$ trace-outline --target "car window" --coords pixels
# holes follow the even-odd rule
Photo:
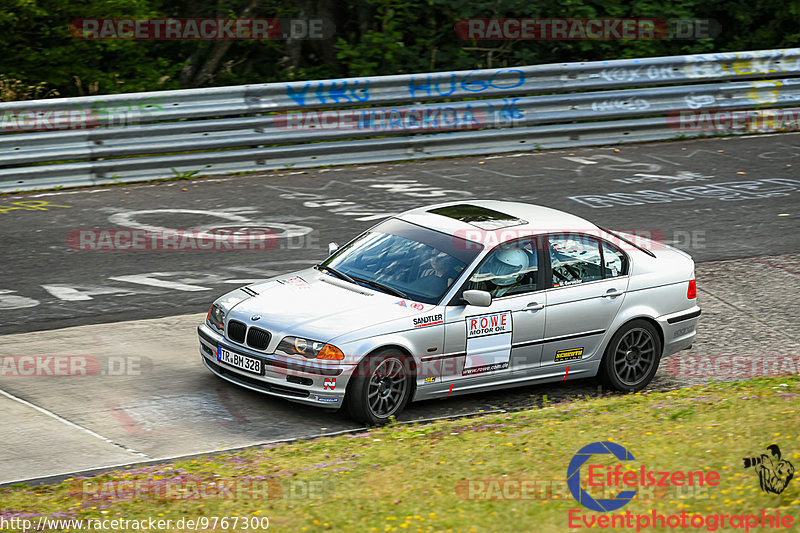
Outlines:
[[[603,257],[604,263],[604,278],[610,278],[627,275],[628,273],[628,258],[623,252],[614,246],[602,240]]]
[[[534,241],[527,240],[502,245],[490,253],[472,275],[467,284],[466,290],[483,290],[489,292],[494,298],[530,292],[538,289],[538,258]]]
[[[600,248],[597,239],[580,235],[553,235],[548,238],[549,244],[549,252],[552,270],[552,279],[553,287],[562,287],[602,279]]]

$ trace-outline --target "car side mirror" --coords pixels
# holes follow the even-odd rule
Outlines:
[[[479,307],[487,307],[491,305],[492,301],[492,297],[489,292],[480,290],[467,290],[462,294],[463,299],[467,304]]]
[[[337,252],[339,248],[339,245],[335,242],[330,242],[328,245],[328,256],[330,256]]]

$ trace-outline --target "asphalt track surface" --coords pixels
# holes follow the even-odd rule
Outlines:
[[[1,446],[0,483],[85,469],[175,456],[357,428],[344,414],[302,406],[239,389],[213,377],[200,364],[194,328],[215,297],[241,284],[311,264],[325,257],[327,241],[343,242],[392,213],[444,200],[482,198],[538,203],[576,213],[606,227],[648,232],[691,253],[698,262],[698,285],[704,313],[695,347],[682,355],[800,355],[797,307],[800,241],[797,208],[800,203],[800,136],[785,134],[485,157],[284,172],[0,197],[0,242],[3,252],[0,292],[0,355],[85,355],[96,359],[100,371],[91,378],[0,376],[4,439]],[[84,251],[67,238],[77,230],[183,228],[268,229],[295,235],[279,240],[274,250]],[[590,379],[557,385],[543,385],[413,404],[401,418],[412,420],[539,404],[546,393],[553,401],[598,391]],[[677,371],[674,365],[662,368],[652,388],[669,388],[706,379]]]
[[[414,207],[449,200],[480,198],[536,203],[575,213],[608,228],[634,230],[662,238],[691,253],[697,262],[800,252],[797,207],[800,203],[800,135],[784,134],[521,154],[517,156],[477,157],[384,165],[279,172],[133,186],[121,186],[54,193],[0,196],[0,244],[3,250],[0,286],[0,334],[59,328],[67,326],[160,317],[206,311],[212,299],[244,281],[283,273],[323,260],[328,241],[345,242],[386,216]],[[250,228],[307,234],[281,239],[274,250],[87,251],[72,249],[66,240],[77,231],[141,228],[193,229],[198,228]],[[612,201],[595,195],[635,193]],[[680,194],[662,194],[680,187]]]

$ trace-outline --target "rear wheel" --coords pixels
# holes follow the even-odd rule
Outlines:
[[[387,423],[391,417],[401,412],[410,398],[414,378],[406,365],[406,355],[397,350],[388,349],[376,353],[364,359],[356,371],[356,375],[352,377],[348,386],[346,402],[349,414],[354,419],[367,425],[379,425]]]
[[[607,348],[600,366],[599,376],[602,383],[612,389],[629,392],[636,392],[647,386],[654,376],[658,367],[662,351],[661,341],[657,331],[653,325],[645,320],[638,319],[625,324],[612,338]]]

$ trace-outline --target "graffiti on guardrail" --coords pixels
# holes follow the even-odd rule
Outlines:
[[[682,70],[683,65],[651,65],[647,66],[621,67],[614,67],[601,70],[599,74],[601,78],[609,82],[634,82],[642,80],[650,80],[648,81],[662,80],[679,79],[684,77]],[[561,77],[563,79],[570,79],[568,74]]]
[[[651,105],[646,99],[640,98],[616,98],[592,102],[591,107],[593,111],[612,111],[616,110],[627,111],[638,111],[650,109]]]
[[[731,131],[795,131],[798,116],[785,110],[769,118],[763,108],[789,106],[800,101],[800,87],[791,76],[800,73],[800,48],[616,60],[280,83],[17,103],[0,103],[0,119],[5,119],[0,156],[7,163],[0,170],[0,189],[6,192],[44,188],[51,185],[74,186],[140,179],[144,174],[164,178],[163,169],[193,167],[198,156],[181,151],[187,146],[197,146],[206,161],[202,170],[206,173],[307,167],[415,158],[424,159],[460,154],[526,151],[574,145],[670,139],[681,133],[688,137],[727,131],[720,108],[761,109],[758,120],[746,119],[747,128]],[[115,135],[51,135],[39,145],[25,144],[25,132],[120,126]],[[716,108],[715,115],[682,115],[685,122],[669,123],[668,111],[705,109]],[[65,174],[60,156],[71,149],[92,160],[70,161],[70,171]],[[384,138],[386,133],[398,133],[410,144]],[[58,112],[61,110],[85,110],[87,118]],[[300,135],[286,136],[280,129],[307,130]],[[750,77],[753,81],[727,85],[728,81]],[[354,131],[355,135],[330,135],[335,130]],[[134,125],[149,123],[147,136]],[[639,169],[639,173],[663,174],[654,169]],[[669,86],[661,89],[641,89],[644,85]],[[587,90],[596,90],[560,96],[556,93]],[[212,157],[215,150],[225,150],[224,157]],[[359,110],[328,111],[347,107]],[[510,127],[525,126],[514,133]],[[133,153],[148,157],[125,157]],[[279,136],[279,147],[271,141]]]
[[[496,127],[507,126],[513,123],[524,119],[525,113],[519,103],[519,98],[502,98],[502,104],[496,107],[492,101],[486,101],[487,108],[491,118],[488,125]]]
[[[630,83],[641,81],[662,81],[703,78],[720,78],[797,72],[800,68],[800,56],[777,54],[773,57],[754,57],[747,53],[737,53],[733,54],[721,54],[686,56],[685,60],[676,60],[675,62],[651,65],[616,66],[599,70],[599,76],[607,82]],[[576,73],[563,73],[560,78],[565,81],[575,81]]]
[[[716,100],[715,95],[709,94],[697,94],[693,93],[684,97],[684,101],[689,109],[699,109],[706,106],[710,106],[715,104]]]
[[[287,96],[299,106],[341,104],[368,101],[370,97],[368,89],[370,80],[365,78],[358,80],[331,80],[297,83],[285,83]]]
[[[749,52],[721,53],[717,54],[687,56],[684,66],[686,75],[691,78],[741,76],[796,72],[800,67],[800,56],[793,54],[784,54],[779,51],[765,51],[764,54]]]
[[[472,71],[465,74],[458,72],[446,72],[420,75],[412,74],[408,83],[408,90],[410,98],[441,96],[450,96],[457,92],[472,93],[480,93],[488,89],[505,90],[517,88],[523,85],[527,78],[522,70],[505,68],[496,70],[490,74],[485,71]]]
[[[410,98],[431,97],[444,97],[459,94],[480,93],[489,90],[505,90],[518,88],[526,82],[525,73],[519,69],[502,68],[492,71],[476,70],[465,73],[461,72],[445,72],[410,75],[406,87]],[[285,83],[286,95],[299,106],[343,104],[362,102],[368,102],[371,96],[369,90],[370,78],[359,79]]]

